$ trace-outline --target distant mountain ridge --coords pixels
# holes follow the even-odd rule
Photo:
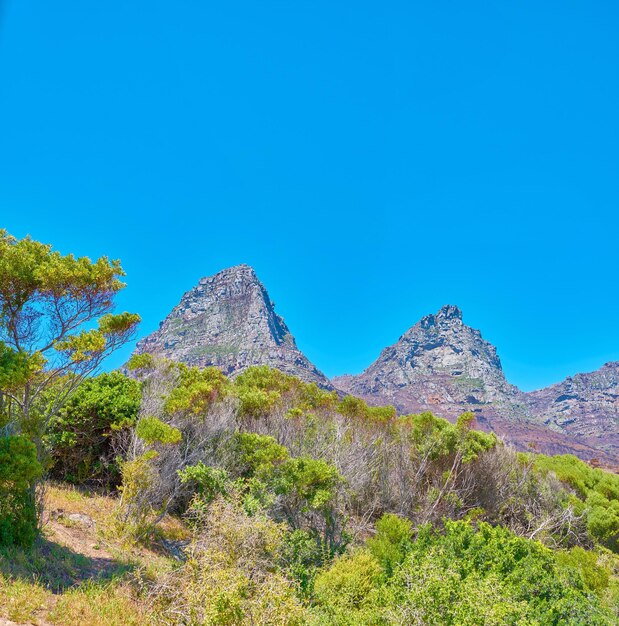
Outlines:
[[[532,413],[546,425],[562,432],[599,450],[608,450],[619,458],[619,362],[609,362],[594,372],[577,374],[549,387],[526,394],[528,404]]]
[[[185,294],[156,331],[137,344],[136,353],[148,352],[196,366],[216,366],[232,376],[253,365],[268,365],[322,387],[356,395],[375,405],[392,404],[402,413],[429,411],[452,420],[465,411],[473,411],[481,428],[494,431],[521,449],[535,448],[550,453],[572,453],[588,460],[596,458],[605,465],[619,468],[619,363],[609,363],[595,372],[577,375],[538,391],[526,393],[507,382],[495,347],[484,339],[479,331],[464,324],[461,309],[452,305],[443,306],[437,313],[426,316],[404,333],[396,343],[384,349],[376,360],[360,374],[335,377],[331,382],[300,350],[282,317],[277,314],[268,293],[249,265],[239,265],[200,280],[198,285]]]

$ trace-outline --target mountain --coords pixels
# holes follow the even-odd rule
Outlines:
[[[610,362],[594,372],[579,374],[567,378],[563,382],[526,394],[531,412],[551,428],[594,447],[619,457],[619,362]]]
[[[196,366],[216,366],[231,376],[253,365],[268,365],[322,387],[356,395],[373,405],[392,404],[402,413],[431,412],[451,420],[466,411],[474,412],[479,428],[495,432],[522,450],[534,449],[551,454],[571,453],[587,460],[595,458],[608,467],[619,468],[619,363],[609,363],[596,372],[576,375],[560,383],[535,392],[525,393],[507,381],[495,348],[478,331],[464,324],[461,309],[451,305],[444,306],[437,313],[426,316],[413,326],[394,344],[384,349],[376,361],[360,374],[341,376],[329,381],[298,348],[294,338],[252,268],[246,265],[239,265],[200,280],[197,286],[186,293],[156,331],[137,344],[136,353],[148,352]]]
[[[479,428],[497,433],[520,449],[534,449],[551,454],[571,453],[588,460],[596,458],[608,466],[619,467],[619,365],[609,364],[596,373],[579,375],[560,384],[532,393],[524,393],[507,381],[495,348],[481,336],[480,332],[463,323],[461,310],[449,304],[413,325],[395,344],[384,349],[376,361],[359,375],[335,377],[332,381],[335,387],[345,392],[362,397],[371,404],[393,404],[402,414],[429,411],[452,420],[465,411],[474,412]]]
[[[253,365],[268,365],[308,382],[314,382],[324,388],[331,388],[330,382],[307,358],[298,348],[294,339],[283,319],[275,311],[273,302],[252,268],[247,265],[239,265],[200,280],[197,286],[184,294],[179,303],[160,325],[159,329],[138,343],[136,347],[136,353],[147,352],[196,366],[217,366],[230,376]]]
[[[481,336],[480,332],[464,324],[460,308],[449,305],[440,309],[436,314],[426,316],[406,332],[395,344],[384,349],[376,361],[358,376],[346,376],[333,378],[334,385],[346,392],[366,398],[377,399],[393,404],[400,411],[410,413],[431,409],[438,414],[454,418],[467,409],[481,415],[498,410],[515,418],[525,417],[527,413],[522,392],[507,382],[496,349]]]

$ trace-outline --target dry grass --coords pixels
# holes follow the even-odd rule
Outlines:
[[[86,583],[80,587],[70,590],[58,598],[56,605],[49,613],[47,618],[50,623],[59,626],[139,626],[153,623],[147,611],[139,602],[130,587],[121,583],[112,583],[102,587],[92,583]]]
[[[5,619],[18,624],[35,624],[41,626],[140,626],[154,623],[145,603],[138,598],[135,582],[138,578],[154,579],[174,566],[174,561],[155,544],[150,547],[127,542],[118,531],[115,514],[117,503],[115,498],[60,484],[48,484],[46,492],[46,511],[42,535],[31,549],[5,548],[0,551],[0,625]],[[169,518],[164,521],[155,540],[179,541],[186,538],[189,532],[179,519]],[[93,519],[96,525],[85,525],[66,518],[75,512]]]
[[[39,584],[27,582],[18,579],[12,580],[0,575],[0,617],[6,618],[18,623],[37,622],[37,615],[45,611],[45,607],[50,601],[52,594]]]

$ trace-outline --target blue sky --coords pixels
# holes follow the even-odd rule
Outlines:
[[[253,265],[305,353],[329,375],[360,371],[419,318],[448,302],[462,307],[466,321],[497,346],[509,380],[528,390],[619,359],[619,5],[612,1],[487,3],[477,2],[200,2],[196,0],[107,2],[11,0],[0,1],[0,224],[18,237],[29,234],[66,252],[94,257],[104,254],[123,260],[128,285],[118,305],[143,315],[142,335],[150,332],[198,279],[241,261]],[[109,363],[122,364],[129,348]]]

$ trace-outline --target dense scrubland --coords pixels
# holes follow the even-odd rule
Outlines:
[[[397,415],[393,407],[370,407],[353,396],[342,397],[267,367],[253,367],[230,380],[215,368],[198,369],[146,354],[133,357],[124,370],[95,375],[105,355],[132,337],[139,318],[131,314],[112,315],[114,295],[122,287],[119,263],[64,257],[29,239],[18,241],[3,232],[0,238],[0,429],[0,616],[19,623],[64,624],[267,624],[352,625],[423,624],[616,624],[619,616],[619,477],[571,457],[517,453],[493,435],[476,430],[470,413],[451,423],[431,414]]]

